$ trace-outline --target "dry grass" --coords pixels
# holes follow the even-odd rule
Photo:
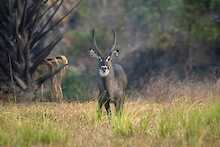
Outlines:
[[[79,103],[65,103],[61,104],[49,103],[23,104],[18,105],[12,104],[1,106],[0,111],[0,146],[53,146],[82,147],[87,146],[92,147],[133,146],[220,146],[220,104],[206,103],[197,101],[193,101],[183,98],[173,102],[161,104],[143,101],[127,102],[125,106],[124,114],[120,117],[114,116],[111,121],[104,114],[101,119],[97,119],[95,102]]]
[[[195,79],[197,78],[191,79],[180,80],[174,75],[166,76],[162,74],[163,75],[155,76],[156,77],[150,79],[148,83],[142,88],[141,92],[144,97],[151,101],[161,102],[162,101],[170,102],[176,99],[183,97],[187,97],[188,99],[195,100],[200,100],[204,101],[205,100],[209,100],[216,97],[219,97],[220,93],[220,82],[216,81],[217,80],[201,79]]]

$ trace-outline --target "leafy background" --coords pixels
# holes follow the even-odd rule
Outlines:
[[[173,75],[177,80],[190,79],[195,79],[202,81],[210,76],[209,80],[216,80],[219,76],[220,51],[219,47],[220,39],[220,0],[164,0],[114,0],[110,1],[104,0],[90,0],[88,1],[82,1],[78,11],[68,18],[65,27],[66,32],[62,41],[53,54],[64,54],[69,58],[71,65],[75,70],[68,73],[64,83],[64,93],[67,98],[80,98],[84,99],[88,95],[88,91],[94,91],[95,79],[96,61],[88,56],[88,49],[92,47],[91,35],[90,32],[92,28],[96,28],[98,44],[103,50],[111,46],[112,38],[111,29],[117,30],[117,37],[121,53],[119,59],[115,59],[116,62],[120,62],[123,66],[128,74],[129,84],[129,89],[135,91],[147,91],[146,86],[150,80],[158,75],[166,74],[168,76]],[[74,2],[74,0],[68,0],[66,2]]]

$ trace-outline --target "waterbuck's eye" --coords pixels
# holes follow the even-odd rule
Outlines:
[[[109,55],[106,59],[106,60],[108,63],[111,59]]]
[[[98,57],[98,59],[101,63],[102,62],[102,58],[100,57]]]

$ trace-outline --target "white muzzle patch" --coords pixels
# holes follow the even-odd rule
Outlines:
[[[105,71],[104,71],[101,69],[99,69],[99,73],[101,77],[105,77],[108,76],[109,72],[110,72],[109,69],[105,69]]]

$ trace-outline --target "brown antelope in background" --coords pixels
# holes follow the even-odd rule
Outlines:
[[[117,64],[112,64],[112,59],[113,55],[117,56],[119,55],[119,51],[117,48],[117,42],[116,33],[117,32],[113,31],[114,39],[113,45],[110,49],[106,50],[105,54],[102,54],[99,48],[98,48],[95,36],[95,30],[92,30],[92,35],[94,47],[93,49],[90,49],[90,54],[91,56],[96,58],[98,62],[97,74],[98,86],[99,88],[98,105],[99,110],[101,111],[103,105],[104,105],[107,112],[108,116],[111,116],[111,112],[110,103],[114,104],[116,109],[116,113],[121,112],[123,109],[125,90],[127,86],[127,77],[121,65]]]
[[[58,102],[61,102],[63,99],[64,98],[62,88],[62,82],[65,75],[67,71],[67,67],[64,67],[57,75],[56,74],[54,79],[56,83],[57,84],[54,84],[55,87],[56,86],[56,91],[57,91],[54,96],[54,98],[56,98]],[[57,66],[58,69],[59,65],[68,65],[68,59],[64,56],[57,56],[56,58],[55,56],[56,65],[54,66]],[[53,86],[52,84],[52,88]],[[54,86],[54,90],[55,88]]]
[[[62,85],[62,81],[64,77],[67,70],[67,68],[66,66],[61,70],[48,81],[45,84],[41,85],[40,89],[41,97],[44,98],[45,96],[44,97],[45,92],[48,92],[49,96],[49,101],[54,101],[61,102],[63,99]],[[35,73],[34,77],[38,77],[43,75],[45,73],[51,73],[58,69],[61,65],[68,65],[68,59],[64,56],[56,56],[58,57],[47,58],[39,65],[37,70]]]

